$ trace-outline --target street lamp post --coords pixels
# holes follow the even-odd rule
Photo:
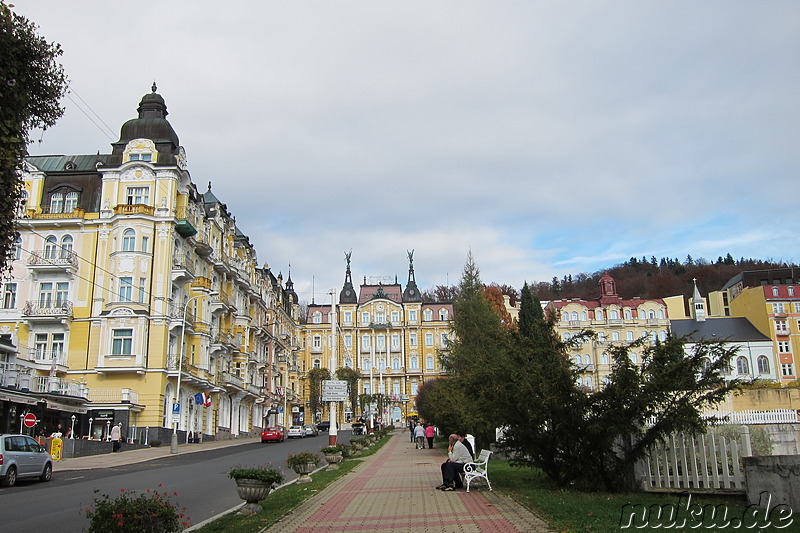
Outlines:
[[[177,362],[177,381],[175,397],[172,404],[178,403],[179,407],[179,419],[182,412],[182,406],[180,403],[180,393],[182,370],[182,365],[185,349],[184,344],[185,330],[188,308],[192,300],[206,296],[208,294],[198,294],[187,299],[183,312],[183,320],[181,326],[181,333],[179,345],[179,358]],[[173,430],[171,439],[170,454],[178,454],[178,443],[177,428],[179,421],[172,419]]]
[[[74,427],[76,420],[76,415],[73,414],[71,417],[71,425],[70,436],[73,440],[75,438],[74,435]]]
[[[336,379],[335,373],[337,361],[337,356],[336,352],[337,348],[336,331],[336,313],[335,292],[333,288],[330,291],[332,304],[330,316],[331,324],[331,352],[329,360],[329,367],[331,375],[331,380]],[[330,416],[329,439],[329,446],[335,446],[337,443],[337,411],[336,406],[337,402],[331,401],[329,410]]]
[[[92,432],[92,427],[93,421],[94,419],[90,417],[88,420],[89,425],[88,430],[88,436],[91,440],[92,436],[91,434]]]

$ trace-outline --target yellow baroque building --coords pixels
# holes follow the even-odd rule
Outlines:
[[[596,337],[579,344],[570,344],[569,355],[580,371],[579,384],[592,390],[603,385],[611,371],[612,360],[606,349],[613,343],[628,343],[643,337],[648,339],[652,345],[658,339],[664,341],[669,333],[670,322],[666,303],[661,299],[643,299],[639,298],[623,299],[617,294],[615,281],[610,275],[604,274],[599,281],[600,297],[594,300],[571,299],[548,302],[545,307],[546,312],[556,315],[555,329],[564,341],[569,341],[572,336],[579,334],[584,330],[591,330],[596,333]],[[632,360],[635,364],[641,360],[641,350],[632,350],[631,355]]]
[[[341,422],[347,422],[356,417],[371,415],[385,424],[405,421],[407,417],[415,415],[415,399],[419,388],[424,381],[444,376],[438,354],[447,349],[453,310],[452,302],[424,302],[415,281],[413,254],[409,253],[408,281],[404,289],[395,279],[368,283],[366,277],[357,292],[353,284],[348,253],[344,285],[332,310],[332,304],[309,304],[304,324],[300,325],[301,383],[302,404],[295,413],[294,423],[314,423],[325,417],[327,412],[309,413],[309,389],[307,375],[312,368],[325,368],[335,375],[336,369],[344,367],[355,369],[360,375],[357,386],[359,394],[383,394],[387,400],[383,412],[362,413],[357,405],[355,413],[346,401],[337,412]]]
[[[35,434],[73,431],[76,437],[104,439],[113,425],[122,424],[123,434],[134,443],[169,439],[175,429],[182,442],[257,434],[266,423],[276,423],[279,412],[298,404],[297,323],[299,308],[291,280],[274,275],[266,265],[259,268],[255,250],[226,207],[209,189],[202,193],[190,179],[185,151],[167,118],[167,107],[154,86],[140,101],[137,118],[125,122],[110,154],[27,157],[22,172],[24,191],[18,214],[19,231],[9,277],[2,281],[3,303],[0,313],[0,432],[19,431],[19,417],[31,411],[38,418]]]

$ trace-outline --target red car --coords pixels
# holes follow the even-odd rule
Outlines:
[[[284,435],[283,428],[279,427],[269,427],[262,431],[261,436],[261,442],[264,443],[272,441],[275,442],[284,442]]]

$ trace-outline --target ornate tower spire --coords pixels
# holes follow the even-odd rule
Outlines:
[[[415,275],[413,265],[413,256],[414,250],[408,251],[407,252],[409,262],[408,279],[407,285],[403,293],[403,298],[404,302],[421,302],[421,296],[415,280]]]
[[[350,264],[352,253],[352,251],[345,253],[346,267],[345,279],[342,291],[340,292],[339,301],[340,304],[353,304],[357,303],[357,298],[352,281]]]
[[[694,287],[692,300],[691,301],[692,317],[697,321],[705,321],[706,318],[705,303],[699,292],[697,285],[697,280],[693,278]]]

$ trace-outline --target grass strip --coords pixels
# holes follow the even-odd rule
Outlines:
[[[748,505],[743,496],[719,497],[693,494],[689,503],[701,519],[693,519],[693,515],[686,510],[686,495],[680,501],[678,493],[671,494],[640,492],[629,493],[584,492],[566,489],[553,489],[543,474],[537,470],[510,466],[508,462],[491,459],[489,466],[492,487],[506,494],[547,521],[559,532],[572,533],[619,533],[623,531],[669,531],[673,532],[752,531],[779,532],[800,531],[800,513],[795,513],[791,523],[782,528],[777,527],[779,515],[774,512],[768,518],[760,514],[756,517],[746,513]],[[763,524],[770,517],[773,525],[764,528],[747,525],[752,523]],[[685,517],[687,523],[683,526],[679,525]],[[673,515],[674,519],[670,519],[670,512],[674,507]]]

